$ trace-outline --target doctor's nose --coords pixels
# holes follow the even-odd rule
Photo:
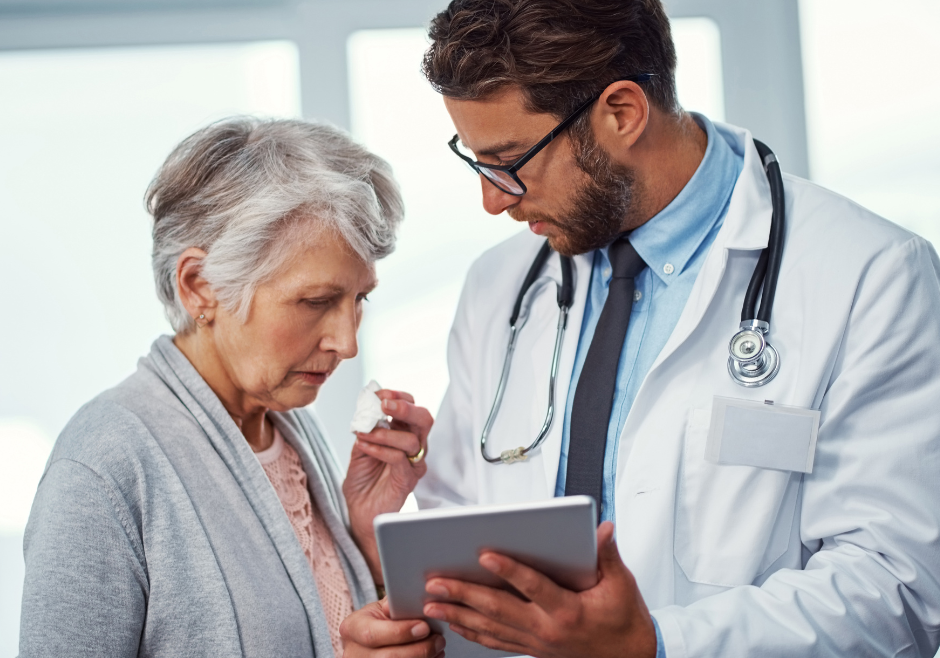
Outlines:
[[[481,174],[480,178],[482,189],[482,200],[484,209],[490,214],[494,215],[498,215],[519,203],[520,197],[509,194],[501,190],[491,183]]]

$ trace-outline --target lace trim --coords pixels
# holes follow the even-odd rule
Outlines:
[[[275,440],[271,448],[257,455],[282,504],[314,574],[323,609],[328,625],[335,656],[343,656],[343,646],[339,628],[344,618],[354,611],[349,587],[331,534],[322,516],[311,500],[307,485],[307,477],[297,452],[275,430]],[[263,454],[274,459],[261,459]]]

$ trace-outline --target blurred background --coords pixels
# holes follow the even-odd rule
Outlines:
[[[447,384],[445,349],[448,330],[467,268],[482,251],[520,230],[508,217],[488,217],[480,207],[478,182],[445,146],[454,131],[441,102],[419,73],[426,24],[445,0],[0,0],[0,658],[16,656],[22,577],[22,535],[35,489],[55,437],[80,405],[130,374],[155,337],[170,330],[154,294],[150,263],[150,225],[141,200],[151,177],[175,144],[204,124],[234,114],[323,119],[341,126],[392,163],[403,189],[407,212],[397,251],[378,266],[381,285],[371,298],[361,332],[361,355],[338,370],[315,405],[345,461],[351,444],[348,427],[357,391],[368,378],[411,393],[435,412]],[[874,0],[667,0],[679,56],[678,93],[684,108],[749,128],[777,152],[785,170],[811,179],[938,243],[940,226],[940,2],[926,0]]]

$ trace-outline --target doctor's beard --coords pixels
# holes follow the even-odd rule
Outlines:
[[[610,244],[622,233],[634,204],[635,176],[632,170],[611,161],[610,157],[595,141],[589,125],[585,125],[583,130],[571,130],[571,141],[577,166],[586,176],[586,181],[577,188],[569,210],[565,211],[562,217],[540,213],[524,213],[512,208],[507,212],[514,220],[523,222],[538,221],[555,226],[558,230],[557,235],[549,238],[551,248],[566,257],[587,253]]]

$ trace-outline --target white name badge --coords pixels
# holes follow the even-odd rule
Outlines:
[[[743,465],[771,469],[812,473],[820,415],[820,411],[774,404],[770,401],[758,402],[715,396],[706,446],[705,459],[713,463]]]

